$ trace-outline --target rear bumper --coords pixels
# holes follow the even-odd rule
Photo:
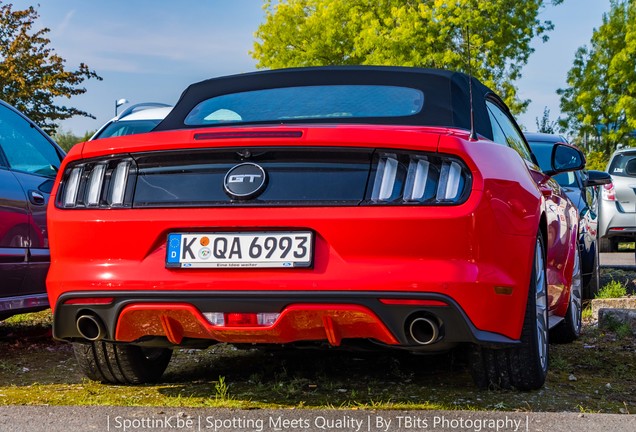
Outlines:
[[[118,291],[93,293],[70,292],[60,296],[54,315],[54,338],[72,341],[84,340],[77,328],[77,317],[88,314],[96,318],[104,325],[104,340],[119,342],[168,346],[208,345],[217,342],[246,343],[273,343],[282,344],[311,341],[324,341],[334,346],[346,345],[349,340],[367,339],[382,345],[425,351],[439,351],[451,348],[460,343],[473,343],[493,345],[513,344],[517,341],[496,333],[478,330],[455,301],[446,295],[387,292],[241,292],[148,292],[144,293]],[[204,316],[204,312],[243,313],[281,313],[271,326],[219,326],[211,324]],[[409,325],[414,318],[426,317],[439,325],[439,336],[430,344],[420,345],[410,336]],[[113,298],[109,304],[79,304],[97,298]]]
[[[599,237],[611,238],[612,237],[636,237],[636,213],[626,213],[621,209],[619,204],[613,201],[607,201],[601,200],[600,205],[599,230]]]
[[[48,298],[46,294],[39,294],[35,293],[25,295],[0,298],[0,319],[4,319],[17,314],[39,311],[48,308],[49,306]]]
[[[474,192],[467,203],[457,207],[425,208],[403,206],[362,208],[339,207],[327,208],[192,209],[64,211],[50,207],[50,215],[52,261],[47,281],[49,299],[54,310],[62,304],[62,298],[70,293],[83,293],[88,296],[112,294],[116,299],[177,303],[183,303],[187,293],[198,299],[212,298],[218,294],[248,301],[264,298],[258,293],[272,293],[287,298],[294,293],[304,293],[294,301],[303,305],[315,292],[328,296],[317,303],[342,304],[332,293],[349,292],[356,296],[365,297],[362,293],[394,293],[414,296],[441,295],[460,306],[468,321],[478,330],[503,335],[513,340],[519,338],[526,304],[537,222],[533,213],[525,210],[530,204],[517,207],[513,197],[508,208],[502,201]],[[312,230],[315,234],[313,268],[291,269],[182,269],[166,268],[166,239],[170,232],[196,232],[252,230]],[[519,191],[510,186],[511,194]]]

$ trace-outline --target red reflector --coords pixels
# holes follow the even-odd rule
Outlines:
[[[616,227],[618,228],[611,228],[608,230],[613,231],[623,231],[626,229],[624,228],[620,228]]]
[[[256,313],[226,313],[225,316],[225,327],[238,326],[256,326],[258,325]]]
[[[449,305],[443,301],[433,300],[406,299],[379,299],[380,303],[391,305],[406,305],[429,306],[435,306],[439,307],[440,306],[445,307]]]
[[[74,305],[80,305],[101,304],[109,304],[113,302],[114,298],[90,298],[77,298],[66,300],[63,304]]]

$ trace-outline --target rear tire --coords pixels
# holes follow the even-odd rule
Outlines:
[[[138,384],[154,382],[160,378],[167,367],[172,355],[172,350],[164,348],[144,348],[132,345],[121,345],[108,342],[96,341],[87,344],[79,343],[73,343],[74,353],[79,365],[85,375],[92,380],[112,384]]]
[[[552,329],[550,333],[550,340],[557,343],[569,343],[577,339],[580,335],[582,323],[582,311],[581,268],[581,263],[577,247],[575,254],[575,260],[574,264],[570,294],[568,301],[568,308],[564,320]]]
[[[476,385],[481,388],[496,389],[503,389],[534,390],[542,387],[547,375],[549,355],[548,324],[547,293],[547,284],[544,245],[541,235],[536,238],[534,263],[532,270],[524,321],[521,334],[520,344],[510,348],[499,349],[476,346],[472,352],[471,365],[471,371]]]
[[[595,246],[595,261],[593,270],[587,285],[583,288],[583,299],[589,300],[590,299],[594,299],[600,288],[600,261],[599,252],[600,244],[598,239]]]

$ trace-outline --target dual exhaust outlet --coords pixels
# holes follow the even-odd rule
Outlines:
[[[440,325],[437,319],[431,316],[416,316],[408,319],[406,323],[406,331],[411,340],[420,345],[428,345],[437,341],[440,336]]]
[[[94,315],[90,314],[83,314],[78,317],[76,322],[76,326],[77,330],[81,336],[90,341],[99,341],[105,337],[105,329],[101,319]]]

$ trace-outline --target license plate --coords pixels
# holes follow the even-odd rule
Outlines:
[[[166,267],[195,268],[288,268],[308,267],[312,266],[313,248],[313,233],[306,231],[294,232],[192,233],[169,233],[167,241],[167,250]]]

